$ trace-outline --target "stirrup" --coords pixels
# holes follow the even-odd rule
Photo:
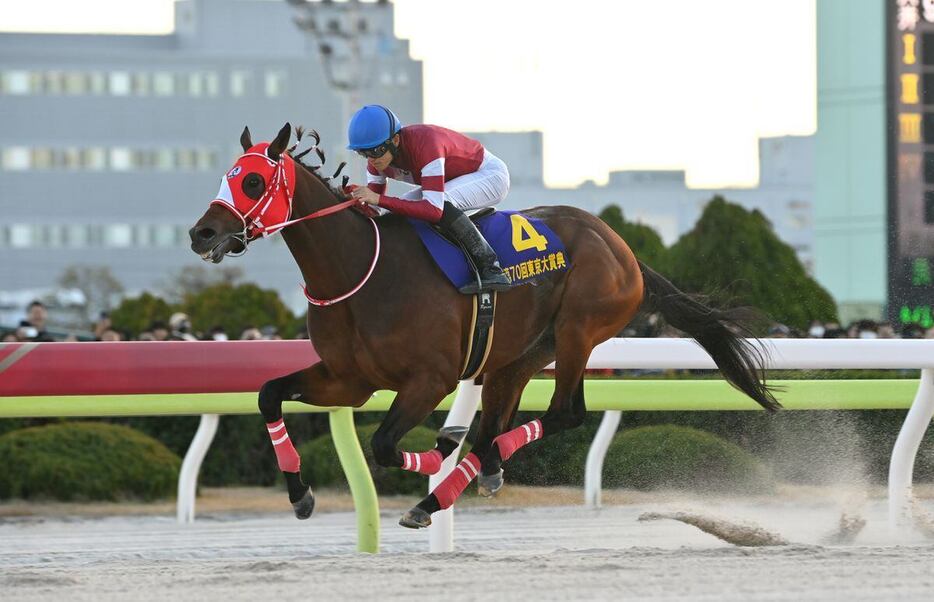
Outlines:
[[[512,284],[508,277],[501,271],[480,279],[479,287],[477,280],[473,279],[460,288],[459,291],[464,294],[477,294],[480,292],[490,292],[495,291],[499,292],[508,290],[512,288]]]

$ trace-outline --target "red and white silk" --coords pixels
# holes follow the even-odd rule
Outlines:
[[[420,124],[403,127],[400,131],[399,156],[393,158],[392,166],[379,173],[371,165],[367,166],[367,183],[369,188],[380,195],[379,206],[394,212],[434,223],[441,219],[445,199],[461,209],[469,209],[494,205],[504,199],[509,189],[509,174],[505,164],[476,141],[460,133],[437,126]],[[387,179],[393,179],[417,185],[416,189],[400,197],[385,195]]]

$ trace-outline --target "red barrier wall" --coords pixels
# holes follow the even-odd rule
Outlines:
[[[308,340],[288,340],[284,341],[126,342],[41,343],[0,343],[0,396],[81,395],[197,393],[245,392],[256,391],[268,380],[305,368],[321,360]]]

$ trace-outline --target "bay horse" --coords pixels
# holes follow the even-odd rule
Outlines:
[[[414,229],[403,217],[389,214],[375,220],[357,211],[342,210],[356,203],[290,154],[291,126],[287,122],[271,143],[253,144],[248,127],[239,138],[244,152],[222,180],[221,191],[190,231],[191,249],[206,260],[218,263],[229,253],[243,253],[251,240],[280,231],[304,278],[308,300],[307,329],[321,362],[267,382],[260,389],[257,402],[270,434],[297,518],[308,518],[314,509],[314,495],[299,475],[300,460],[288,435],[280,408],[284,399],[320,406],[362,406],[377,389],[398,393],[371,442],[376,463],[432,475],[465,435],[467,428],[441,430],[435,450],[410,452],[397,450],[399,439],[425,420],[445,396],[455,389],[466,354],[472,314],[472,299],[454,289],[425,249]],[[619,333],[648,302],[672,325],[693,337],[711,356],[727,381],[771,412],[781,407],[765,382],[761,353],[742,336],[745,318],[736,310],[715,309],[684,293],[638,260],[618,234],[596,216],[572,206],[548,206],[523,210],[522,215],[542,221],[564,241],[569,269],[544,276],[535,286],[523,285],[498,294],[494,340],[482,373],[482,411],[473,449],[443,483],[402,517],[400,525],[415,528],[429,526],[433,512],[450,506],[474,477],[479,476],[481,493],[491,494],[502,485],[502,465],[520,446],[580,425],[585,417],[583,375],[592,348]],[[556,386],[547,411],[538,419],[510,430],[526,382],[554,360]]]

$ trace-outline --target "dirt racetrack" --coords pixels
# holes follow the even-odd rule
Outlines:
[[[398,510],[384,511],[381,555],[355,554],[355,517],[349,512],[322,513],[302,523],[285,513],[227,512],[202,515],[194,525],[177,525],[169,515],[130,515],[106,518],[21,516],[0,518],[0,589],[5,600],[251,600],[473,600],[477,599],[696,600],[934,600],[934,542],[919,533],[894,535],[887,527],[884,501],[876,498],[860,506],[868,525],[850,545],[821,545],[839,522],[840,506],[834,502],[802,499],[669,500],[645,498],[635,502],[591,511],[579,506],[508,508],[471,504],[457,513],[455,554],[426,554],[428,534],[397,527]],[[791,544],[773,547],[746,548],[730,545],[693,527],[671,520],[639,522],[640,513],[684,510],[734,521],[748,521],[782,535]]]

